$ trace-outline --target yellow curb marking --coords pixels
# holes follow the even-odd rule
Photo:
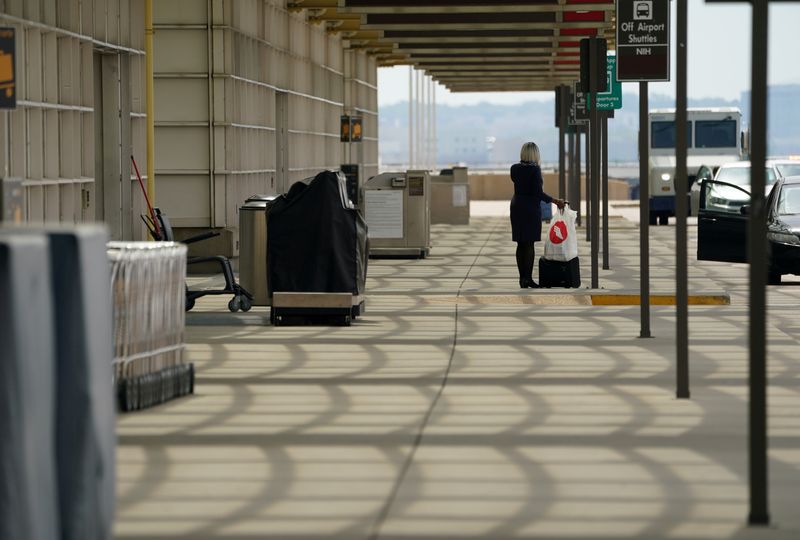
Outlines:
[[[640,305],[640,295],[634,294],[591,294],[592,305],[616,306],[635,305]],[[688,298],[688,305],[730,305],[730,300],[729,296],[720,294],[721,295],[690,295]],[[651,305],[676,305],[676,295],[650,295],[650,301]]]

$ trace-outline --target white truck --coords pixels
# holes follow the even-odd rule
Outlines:
[[[746,137],[741,128],[741,112],[736,108],[689,108],[687,112],[687,168],[688,178],[687,189],[691,187],[701,167],[705,166],[713,172],[722,164],[743,159],[746,148]],[[651,225],[668,223],[668,218],[675,215],[675,169],[676,165],[675,148],[675,109],[657,109],[649,112],[649,159],[648,168],[650,193],[649,206],[649,221]]]

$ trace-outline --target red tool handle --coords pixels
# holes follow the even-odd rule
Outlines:
[[[137,178],[145,199],[149,212],[155,228],[156,232],[159,237],[161,236],[161,231],[159,222],[155,214],[154,209],[150,201],[146,190],[144,185],[136,162],[132,154],[131,159]]]

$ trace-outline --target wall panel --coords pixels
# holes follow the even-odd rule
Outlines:
[[[8,146],[10,174],[21,177],[25,188],[27,219],[34,222],[53,221],[74,223],[97,220],[95,164],[95,115],[98,104],[94,89],[96,75],[93,55],[97,50],[107,55],[126,56],[131,65],[141,66],[142,51],[131,47],[140,47],[143,40],[143,0],[5,0],[0,18],[0,24],[12,24],[17,32],[18,109],[8,115],[10,140],[3,143]],[[132,132],[123,138],[127,146],[142,146],[144,132],[132,127],[142,119],[134,118],[128,123],[118,116],[117,128]],[[121,84],[124,79],[141,87],[143,67],[130,77],[118,77],[115,83],[121,96],[133,96],[136,91]],[[117,148],[119,170],[123,170],[128,148]],[[138,218],[138,208],[126,209],[128,222]],[[26,19],[22,22],[3,20],[4,13]],[[122,200],[130,207],[130,196],[122,195]],[[129,109],[143,112],[143,103]],[[117,174],[116,182],[128,183]],[[145,168],[142,155],[141,167]],[[130,222],[125,230],[130,231]]]

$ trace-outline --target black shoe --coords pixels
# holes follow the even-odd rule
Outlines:
[[[530,280],[528,283],[528,288],[532,288],[536,289],[540,288],[540,285],[535,282],[536,281]]]
[[[521,290],[522,289],[526,289],[531,287],[532,280],[528,279],[521,279],[519,282]]]

